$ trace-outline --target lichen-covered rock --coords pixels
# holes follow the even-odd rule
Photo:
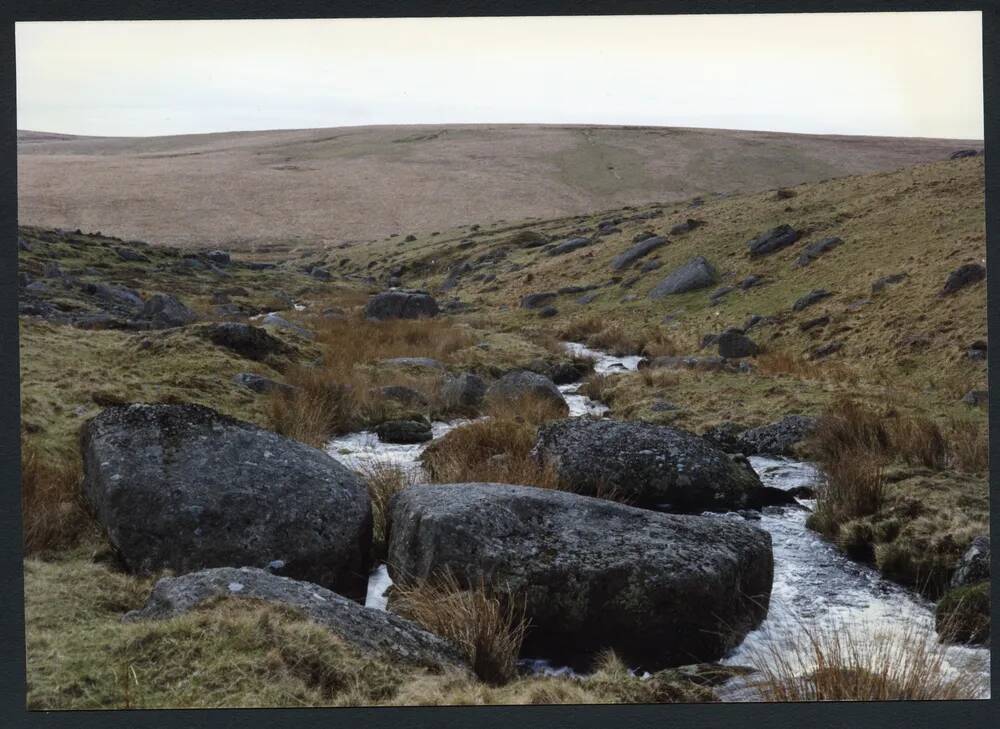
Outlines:
[[[299,611],[314,622],[328,629],[348,644],[365,653],[384,656],[410,664],[437,670],[452,669],[469,670],[455,645],[426,631],[416,624],[386,611],[365,607],[352,600],[315,584],[279,576],[258,568],[223,567],[203,570],[176,577],[163,578],[156,583],[144,607],[126,614],[123,619],[127,622],[169,619],[186,613],[209,601],[221,598],[257,600]]]
[[[526,398],[536,399],[540,401],[550,403],[555,410],[567,415],[569,411],[568,404],[556,385],[546,376],[526,370],[521,370],[508,373],[490,385],[485,394],[486,401],[515,403]]]
[[[150,322],[153,327],[163,328],[180,327],[195,321],[197,317],[192,311],[174,296],[165,294],[153,294],[145,303],[137,318]]]
[[[681,429],[639,421],[568,419],[544,424],[539,430],[534,455],[538,461],[551,467],[575,492],[591,496],[612,495],[637,506],[691,512],[736,510],[752,504],[752,495],[763,486],[754,473],[735,464],[720,450],[701,437]]]
[[[800,238],[800,232],[786,224],[782,224],[766,232],[747,242],[750,257],[758,257],[775,252],[795,243]]]
[[[817,418],[803,415],[788,415],[775,422],[743,431],[737,438],[738,451],[746,455],[795,456],[795,448],[814,432],[818,422]]]
[[[991,569],[991,554],[990,543],[988,535],[982,535],[975,538],[958,563],[951,579],[951,587],[955,588],[968,586],[978,582],[990,579]]]
[[[669,295],[678,294],[711,286],[717,282],[718,274],[712,265],[703,256],[697,256],[673,271],[650,291],[649,297],[653,299],[658,299]]]
[[[322,451],[197,405],[133,405],[108,408],[85,425],[81,442],[84,473],[84,493],[111,542],[131,572],[145,574],[164,568],[182,572],[218,566],[265,566],[279,559],[284,565],[283,574],[317,583],[356,598],[364,594],[369,570],[372,533],[371,507],[367,491],[356,475]]]
[[[399,319],[413,319],[435,317],[439,311],[438,302],[428,293],[423,291],[393,290],[379,293],[371,298],[365,308],[365,318],[376,320]]]
[[[449,571],[463,585],[493,584],[523,600],[531,626],[523,652],[589,668],[597,651],[612,648],[629,666],[649,670],[718,659],[736,644],[767,615],[773,569],[770,535],[736,518],[663,514],[560,491],[499,484],[452,484],[410,487],[394,497],[390,507],[389,566],[393,579],[403,584]]]

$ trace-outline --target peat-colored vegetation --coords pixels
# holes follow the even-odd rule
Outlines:
[[[469,418],[425,449],[421,462],[431,483],[502,483],[574,491],[533,453],[541,426],[565,415],[563,402],[495,386],[511,370],[531,372],[560,383],[583,379],[580,392],[609,406],[611,419],[652,421],[707,435],[729,453],[797,455],[817,462],[824,474],[808,524],[854,557],[941,601],[939,632],[948,641],[982,642],[984,583],[953,585],[958,562],[988,526],[984,283],[973,276],[961,287],[945,286],[952,271],[982,263],[985,245],[982,158],[969,158],[797,186],[790,194],[705,195],[696,201],[635,206],[552,219],[476,225],[341,247],[294,245],[298,258],[281,260],[289,246],[261,247],[258,260],[207,250],[182,250],[72,231],[20,228],[22,453],[29,706],[40,708],[708,701],[736,669],[671,667],[641,681],[614,652],[602,654],[586,678],[518,675],[514,662],[525,629],[517,605],[488,584],[462,589],[446,580],[411,585],[388,595],[401,613],[456,644],[473,670],[435,672],[357,650],[298,611],[229,598],[163,620],[122,623],[124,613],[142,606],[161,571],[130,575],[81,494],[80,428],[105,409],[135,403],[196,404],[315,446],[360,429],[387,437],[423,436],[435,419]],[[759,660],[761,693],[777,700],[963,698],[967,690],[940,671],[941,657],[931,648],[889,643],[862,655],[866,639],[805,633],[799,648],[819,669]],[[371,555],[385,556],[393,498],[415,485],[414,473],[389,465],[361,469],[371,506]],[[373,321],[362,311],[371,296],[392,285],[432,292],[442,311],[433,319]],[[594,374],[561,348],[560,339],[646,359],[636,373]],[[675,294],[650,296],[666,276],[697,256],[708,258],[717,281]],[[792,414],[817,418],[809,438],[789,437],[778,427],[779,449],[758,430]],[[751,258],[747,243],[786,224],[799,233],[795,242]],[[669,239],[619,271],[611,263],[651,232]],[[803,249],[835,235],[842,243],[826,247],[802,266]],[[525,297],[539,294],[545,306],[522,306]]]

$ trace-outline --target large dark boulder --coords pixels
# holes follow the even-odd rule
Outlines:
[[[395,290],[378,293],[371,298],[365,308],[365,317],[374,320],[401,319],[416,319],[436,316],[439,311],[438,303],[429,293],[422,291]]]
[[[195,334],[210,341],[217,346],[221,346],[249,359],[260,361],[272,356],[281,356],[289,353],[293,350],[287,345],[261,328],[246,323],[222,322],[207,324],[195,329]]]
[[[942,295],[952,294],[968,286],[983,280],[986,278],[986,270],[984,266],[974,263],[964,264],[954,271],[950,273],[942,290]]]
[[[367,607],[315,584],[291,579],[257,568],[221,567],[160,579],[155,585],[144,607],[124,615],[125,622],[168,619],[188,613],[203,604],[222,598],[254,600],[292,609],[303,614],[312,621],[326,628],[350,645],[364,653],[384,656],[410,664],[437,670],[468,668],[455,646],[412,622],[385,611]]]
[[[801,233],[787,224],[783,224],[765,232],[748,242],[749,256],[758,257],[775,252],[793,244],[799,239]]]
[[[673,271],[656,286],[649,294],[650,298],[657,299],[667,296],[704,288],[714,285],[718,279],[718,274],[712,265],[702,256],[697,256]]]
[[[155,294],[145,302],[138,318],[149,322],[156,328],[170,328],[183,326],[193,322],[198,318],[192,311],[175,297],[167,294]]]
[[[743,431],[737,439],[738,450],[745,455],[757,455],[790,456],[795,455],[796,446],[808,439],[814,432],[818,422],[816,417],[798,415],[788,415],[776,422]]]
[[[724,358],[731,359],[736,359],[747,357],[756,356],[759,352],[758,346],[747,336],[740,329],[730,328],[721,333],[717,340],[719,355]]]
[[[991,569],[991,555],[989,535],[982,535],[975,538],[956,566],[951,581],[951,588],[965,587],[990,579]]]
[[[796,262],[797,266],[802,267],[807,266],[815,260],[832,249],[837,247],[843,243],[842,238],[835,237],[827,237],[807,245],[798,258]]]
[[[649,670],[720,658],[766,617],[771,589],[773,564],[770,536],[737,518],[667,515],[561,491],[499,484],[452,484],[410,487],[394,497],[390,507],[389,575],[402,584],[449,571],[462,585],[492,584],[523,600],[530,627],[522,652],[589,669],[596,652],[611,648],[631,667]]]
[[[485,396],[486,401],[513,403],[528,398],[551,404],[554,410],[568,415],[569,408],[562,394],[552,380],[544,375],[526,370],[520,370],[508,373],[490,385],[486,391]]]
[[[659,236],[653,236],[645,238],[614,258],[611,265],[613,270],[618,271],[628,267],[641,258],[665,245],[669,242],[665,237]]]
[[[84,492],[111,543],[131,572],[144,574],[167,568],[180,573],[218,566],[266,566],[280,560],[285,575],[314,582],[355,598],[364,595],[369,571],[372,519],[369,495],[356,475],[320,450],[197,405],[135,405],[111,407],[87,423],[82,434]]]
[[[750,495],[762,486],[755,474],[733,463],[726,454],[699,436],[678,428],[637,421],[567,419],[541,425],[533,454],[539,462],[553,468],[560,478],[577,493],[593,496],[608,496],[641,507],[690,512],[736,510],[748,506]]]

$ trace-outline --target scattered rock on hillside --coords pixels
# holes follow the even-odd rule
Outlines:
[[[367,492],[355,474],[320,450],[197,405],[136,405],[109,408],[85,425],[81,442],[84,474],[83,490],[111,543],[131,572],[145,574],[167,568],[181,573],[216,566],[265,566],[278,559],[284,562],[283,574],[330,587],[353,597],[363,597],[367,583],[372,529],[371,508]]]
[[[284,343],[261,328],[244,323],[230,322],[205,324],[194,330],[195,334],[209,340],[214,344],[229,349],[244,357],[257,361],[263,360],[270,356],[278,356],[290,354],[293,350]]]
[[[578,304],[583,305],[588,305],[598,298],[601,294],[598,292],[591,292],[580,297],[576,300]]]
[[[964,149],[953,152],[948,157],[952,160],[977,156],[980,153],[974,149]]]
[[[989,399],[988,390],[976,390],[974,389],[967,392],[962,398],[962,402],[971,406],[976,407],[984,405],[988,405]]]
[[[351,646],[368,654],[385,655],[406,663],[436,670],[451,669],[468,670],[455,646],[412,622],[386,611],[366,607],[318,585],[272,574],[262,569],[221,567],[161,579],[155,585],[144,607],[126,614],[124,620],[128,622],[169,619],[185,614],[205,603],[221,598],[257,600],[293,609],[305,614],[310,620],[328,629]]]
[[[704,221],[688,218],[686,221],[676,224],[670,228],[669,235],[681,235],[689,232],[705,224]]]
[[[702,256],[697,256],[672,272],[655,287],[651,291],[649,295],[651,299],[659,299],[669,295],[678,294],[714,285],[718,279],[718,275],[713,266]]]
[[[969,586],[985,580],[989,580],[991,575],[991,554],[990,543],[988,534],[975,537],[971,544],[957,564],[950,583],[952,588]]]
[[[520,305],[521,308],[530,309],[540,308],[555,300],[558,295],[554,292],[540,292],[526,295],[521,298]]]
[[[794,456],[796,447],[812,435],[818,423],[815,417],[799,415],[788,415],[777,421],[766,425],[746,430],[739,434],[736,441],[738,451],[745,455]]]
[[[765,232],[747,243],[750,257],[758,257],[772,253],[791,245],[797,241],[801,235],[799,231],[786,224],[784,224]]]
[[[662,236],[655,236],[644,239],[613,259],[611,266],[613,270],[619,271],[631,265],[636,261],[670,242]]]
[[[717,342],[719,355],[728,359],[736,359],[747,357],[756,356],[759,352],[758,346],[747,336],[741,330],[734,328],[729,328],[719,335]]]
[[[843,342],[839,341],[834,341],[814,348],[811,352],[811,358],[815,360],[827,357],[839,351],[843,348]]]
[[[720,451],[698,436],[680,429],[643,422],[577,419],[548,422],[540,427],[534,453],[538,461],[553,468],[562,480],[571,485],[575,492],[592,496],[611,495],[636,506],[681,511],[724,511],[746,507],[751,494],[762,486],[756,475],[736,466]]]
[[[237,384],[247,388],[257,393],[268,393],[276,390],[287,394],[292,392],[294,388],[287,384],[278,382],[267,377],[258,374],[245,372],[239,373],[233,377],[233,381]]]
[[[981,340],[977,340],[971,344],[964,354],[969,359],[975,361],[983,361],[987,359],[988,355],[988,346],[986,342]]]
[[[832,296],[832,293],[823,289],[816,289],[808,293],[796,300],[792,307],[794,311],[801,311],[828,297]]]
[[[222,250],[213,250],[205,253],[205,257],[213,263],[220,266],[228,266],[231,262],[231,257],[229,252]]]
[[[822,255],[839,246],[843,243],[842,239],[838,237],[827,237],[807,245],[796,261],[796,265],[800,267],[807,266]]]
[[[376,426],[375,430],[379,440],[386,443],[403,444],[412,444],[430,441],[433,436],[430,422],[425,419],[401,419],[385,421]]]
[[[546,306],[539,310],[538,315],[541,318],[550,318],[556,316],[558,313],[558,309],[555,307],[550,305]]]
[[[569,409],[564,397],[552,380],[543,375],[525,370],[521,370],[508,373],[490,385],[486,392],[485,397],[486,401],[509,402],[514,402],[526,397],[536,398],[544,402],[552,403],[553,408],[568,415]]]
[[[763,277],[759,275],[753,274],[739,281],[738,285],[740,289],[745,291],[755,286],[761,285],[763,282]]]
[[[481,406],[487,390],[487,386],[483,379],[477,375],[465,372],[453,377],[449,377],[442,383],[440,391],[440,398],[448,409],[478,410]]]
[[[825,315],[805,321],[799,325],[799,329],[804,332],[819,327],[824,327],[830,323],[830,317]]]
[[[383,367],[398,368],[412,368],[421,369],[444,370],[445,368],[441,362],[432,358],[424,357],[397,357],[379,360],[378,365]]]
[[[549,242],[548,237],[542,234],[532,230],[522,230],[508,238],[508,244],[518,247],[527,248],[534,248],[542,246]]]
[[[797,196],[797,193],[793,190],[782,188],[778,188],[774,193],[773,198],[776,200],[783,200],[793,198]]]
[[[403,490],[392,499],[389,561],[392,578],[404,584],[448,570],[463,585],[476,585],[485,578],[523,600],[530,626],[525,652],[589,669],[597,652],[611,648],[631,667],[647,670],[720,658],[766,617],[773,574],[773,560],[769,535],[739,519],[663,514],[556,490],[499,484],[420,485]]]
[[[961,266],[949,275],[941,292],[942,295],[952,294],[970,285],[986,279],[986,270],[984,266],[974,263],[970,263]]]
[[[151,260],[146,256],[133,249],[125,247],[114,247],[115,252],[120,259],[127,262],[140,262],[147,263]]]
[[[259,323],[263,326],[270,326],[287,331],[291,332],[306,339],[312,340],[315,336],[313,332],[299,325],[289,321],[278,314],[272,312],[264,316]]]
[[[711,356],[661,356],[639,362],[639,369],[688,369],[706,372],[750,372],[749,365],[745,362],[739,362],[728,360],[720,356],[715,355]]]
[[[405,406],[416,407],[424,407],[428,405],[428,400],[423,394],[412,388],[404,386],[394,385],[380,388],[378,392],[383,399],[396,401]]]
[[[312,278],[322,281],[328,281],[332,280],[332,275],[330,271],[324,268],[318,267],[313,267],[309,273]],[[390,277],[389,281],[390,281],[389,285],[392,286],[398,285],[399,279],[398,277]]]
[[[564,241],[556,245],[547,251],[547,255],[552,256],[562,255],[592,244],[592,239],[583,237],[575,237]]]
[[[401,319],[413,319],[437,316],[439,309],[437,301],[426,291],[393,290],[379,293],[371,298],[365,308],[365,318],[376,320]]]
[[[907,274],[902,272],[898,273],[880,277],[873,282],[871,287],[872,293],[878,293],[885,289],[889,285],[898,284],[907,278]]]
[[[198,318],[192,311],[175,297],[167,294],[155,294],[147,300],[138,316],[139,319],[150,322],[153,327],[160,328],[170,328],[183,326],[193,322]]]
[[[727,453],[741,453],[740,447],[739,436],[748,429],[745,426],[730,421],[726,421],[713,426],[702,433],[702,437],[720,449]]]
[[[725,286],[717,289],[710,294],[709,298],[713,304],[717,303],[730,293],[736,289],[731,286]]]

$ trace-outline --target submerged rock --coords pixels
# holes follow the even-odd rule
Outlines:
[[[410,664],[438,670],[449,669],[468,670],[467,666],[456,647],[447,641],[426,631],[416,624],[386,611],[365,607],[343,596],[315,584],[279,576],[258,568],[221,567],[160,579],[155,585],[144,607],[127,613],[123,619],[128,622],[168,619],[185,614],[205,603],[221,598],[256,600],[293,609],[302,613],[312,621],[328,629],[351,646],[366,653],[386,656]]]
[[[218,566],[265,566],[277,559],[284,561],[284,574],[324,585],[353,597],[364,596],[369,569],[372,522],[370,499],[358,476],[320,450],[197,405],[134,405],[108,408],[85,425],[81,441],[84,473],[83,491],[115,549],[131,572],[146,574],[165,568],[183,572]]]
[[[389,566],[393,579],[403,584],[449,571],[463,585],[478,585],[483,579],[524,600],[525,613],[531,624],[523,652],[588,668],[599,650],[612,649],[631,667],[648,670],[719,659],[767,615],[773,568],[770,535],[740,520],[717,517],[668,515],[556,490],[497,484],[451,484],[409,487],[392,498],[390,514]]]
[[[533,455],[539,462],[552,468],[575,492],[592,496],[609,496],[642,507],[694,512],[731,510],[747,507],[750,495],[763,486],[755,474],[733,463],[726,454],[695,434],[677,428],[638,421],[570,419],[543,424],[540,428]]]
[[[430,441],[433,437],[430,422],[425,419],[404,419],[386,421],[377,425],[375,431],[380,441],[397,444],[412,444]]]

